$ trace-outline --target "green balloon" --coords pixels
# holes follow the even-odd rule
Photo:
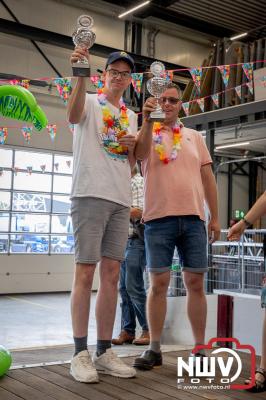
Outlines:
[[[0,345],[0,377],[4,375],[9,369],[11,365],[12,361],[12,358],[10,353],[5,347]]]
[[[39,107],[35,98],[30,91],[20,86],[12,85],[4,85],[0,87],[0,113],[5,117],[32,123],[38,131],[40,131],[47,126],[48,122],[47,118],[43,110]]]

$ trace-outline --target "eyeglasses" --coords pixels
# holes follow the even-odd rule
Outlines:
[[[117,70],[113,69],[109,69],[107,70],[112,78],[118,78],[120,74],[121,79],[125,80],[130,78],[131,77],[131,73],[127,71],[121,71],[121,72]]]
[[[158,100],[160,104],[165,104],[167,102],[171,105],[176,105],[180,100],[180,99],[173,97],[162,97]]]

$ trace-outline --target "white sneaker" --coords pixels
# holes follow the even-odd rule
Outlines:
[[[94,364],[96,368],[99,373],[111,375],[116,377],[125,378],[130,378],[135,377],[136,371],[134,368],[127,365],[109,348],[105,353],[98,357],[95,352],[92,358]]]
[[[99,378],[96,370],[92,363],[91,357],[90,356],[87,350],[86,350],[79,352],[77,355],[72,358],[71,363],[70,373],[74,378],[75,380],[86,383],[94,383],[99,382]]]

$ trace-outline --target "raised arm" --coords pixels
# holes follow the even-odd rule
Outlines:
[[[84,109],[86,94],[86,82],[88,78],[78,77],[76,84],[69,99],[67,109],[67,117],[69,122],[73,124],[77,124],[83,119],[84,115]],[[76,62],[84,57],[89,58],[89,52],[79,47],[76,47],[70,58],[70,62],[72,63]]]
[[[148,157],[151,149],[152,143],[152,138],[153,122],[149,121],[150,113],[155,110],[156,106],[156,102],[155,98],[148,98],[145,103],[142,111],[143,123],[138,135],[135,150],[135,156],[137,160],[142,160]]]

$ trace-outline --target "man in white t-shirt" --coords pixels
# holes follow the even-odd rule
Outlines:
[[[99,381],[97,371],[119,377],[128,378],[135,376],[136,372],[134,368],[128,366],[111,351],[111,343],[117,300],[117,287],[119,276],[120,264],[123,259],[128,235],[129,217],[131,202],[131,168],[135,163],[134,152],[137,129],[137,116],[125,106],[120,97],[130,84],[135,61],[125,52],[114,52],[109,55],[103,75],[105,83],[102,91],[97,94],[86,94],[86,78],[79,77],[68,104],[68,122],[75,124],[73,148],[74,161],[73,180],[71,195],[71,211],[75,241],[75,261],[76,265],[71,300],[72,323],[75,346],[75,353],[72,359],[70,373],[78,381],[90,383]],[[96,301],[97,345],[96,351],[91,360],[87,348],[88,323],[92,282],[96,265],[99,261],[100,284]],[[89,52],[77,46],[71,56],[71,64],[85,57],[89,58]]]

